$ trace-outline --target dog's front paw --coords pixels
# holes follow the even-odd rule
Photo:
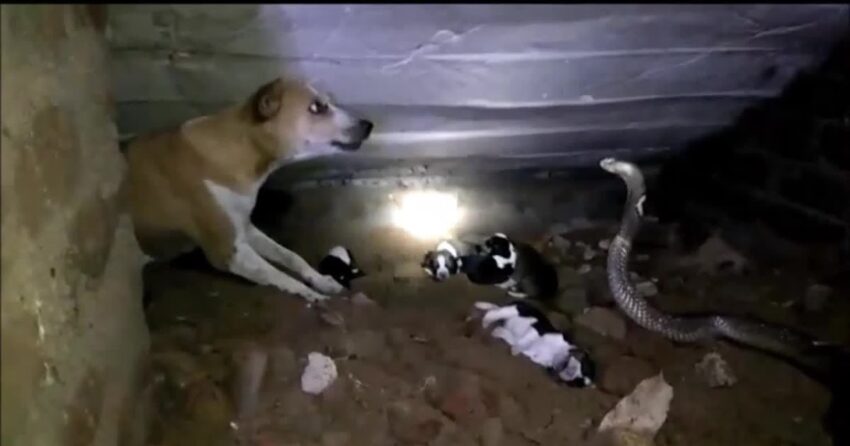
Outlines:
[[[330,276],[315,275],[308,280],[308,285],[312,288],[323,293],[335,295],[343,293],[346,289]]]

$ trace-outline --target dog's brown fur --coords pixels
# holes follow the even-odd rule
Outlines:
[[[280,78],[261,87],[245,102],[212,115],[187,121],[177,129],[141,136],[131,141],[126,151],[129,169],[125,189],[137,239],[144,252],[154,258],[169,258],[200,246],[213,267],[233,272],[234,255],[242,236],[242,218],[248,224],[258,189],[267,176],[281,164],[306,157],[327,153],[328,144],[337,143],[355,151],[371,131],[372,123],[354,118],[300,80]],[[245,198],[248,209],[228,210],[211,190],[210,183]]]

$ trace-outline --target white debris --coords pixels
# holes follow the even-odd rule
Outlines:
[[[728,387],[737,383],[737,378],[728,364],[719,353],[712,352],[705,355],[701,361],[695,365],[696,373],[712,388],[723,387]]]
[[[639,383],[631,393],[619,401],[615,407],[605,415],[598,428],[600,432],[617,429],[653,436],[659,430],[666,420],[673,394],[673,388],[664,380],[663,373],[659,373],[657,376],[648,378]]]
[[[301,388],[306,393],[316,395],[321,393],[337,379],[337,370],[334,361],[329,357],[317,352],[311,352],[308,356],[308,364],[305,368],[301,378]]]

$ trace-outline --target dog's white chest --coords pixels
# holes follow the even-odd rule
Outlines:
[[[241,194],[234,191],[228,188],[217,184],[209,180],[204,181],[213,198],[225,214],[237,233],[237,236],[241,234],[249,220],[256,201],[256,192]]]

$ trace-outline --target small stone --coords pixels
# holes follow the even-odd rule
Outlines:
[[[594,249],[589,246],[584,247],[583,258],[586,262],[592,260],[596,257],[597,253]]]
[[[621,340],[625,339],[626,333],[626,324],[624,320],[620,315],[609,309],[598,307],[592,307],[576,318],[576,323],[586,327],[602,335],[616,339]]]
[[[364,292],[358,292],[351,297],[351,302],[356,305],[361,305],[365,306],[374,305],[378,305],[375,301],[369,298]]]
[[[658,294],[658,289],[656,285],[651,281],[644,281],[636,284],[636,291],[644,297],[650,297],[654,296]]]
[[[343,327],[345,324],[344,318],[340,313],[324,309],[319,309],[318,312],[319,319],[326,324],[335,327]]]
[[[598,247],[603,250],[606,251],[609,249],[610,245],[610,241],[606,239],[605,239],[598,241]]]
[[[305,368],[301,378],[301,387],[304,392],[309,394],[316,395],[321,393],[335,381],[338,375],[335,363],[330,357],[317,352],[311,352],[308,356],[308,364]]]
[[[586,274],[590,272],[592,268],[591,265],[587,264],[583,264],[578,268],[577,272],[582,275]]]
[[[550,238],[549,242],[557,251],[561,256],[566,256],[572,244],[571,244],[570,240],[559,234],[555,234]]]
[[[712,352],[705,355],[701,361],[695,365],[696,372],[711,388],[728,387],[737,383],[737,378],[728,363],[721,357],[719,353]]]
[[[827,302],[833,291],[831,287],[820,284],[814,284],[809,286],[805,294],[803,305],[806,311],[811,312],[821,312],[825,307]]]

